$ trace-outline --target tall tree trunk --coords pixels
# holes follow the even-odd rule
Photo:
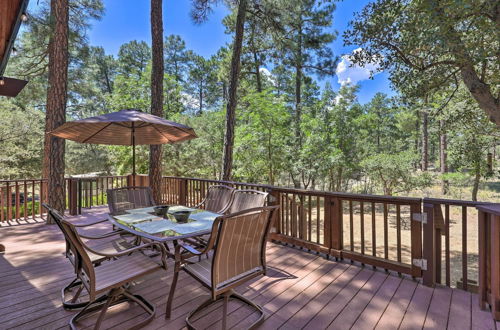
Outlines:
[[[257,92],[262,92],[261,74],[260,71],[260,64],[257,51],[255,44],[255,38],[254,40],[255,34],[255,27],[256,26],[252,25],[251,36],[250,45],[251,43],[251,50],[254,62],[254,67],[256,78],[256,84]]]
[[[484,80],[476,71],[472,57],[473,55],[467,52],[467,47],[462,39],[461,34],[449,20],[444,9],[444,4],[439,1],[434,0],[432,3],[435,13],[442,23],[440,26],[442,33],[445,33],[447,37],[446,41],[449,45],[452,53],[456,58],[459,64],[462,81],[478,104],[478,105],[488,116],[490,120],[500,126],[500,98]],[[491,6],[491,11],[487,14],[495,20],[497,28],[500,26],[500,7],[497,3],[495,6]]]
[[[256,78],[256,82],[257,92],[262,92],[261,71],[260,73],[260,64],[258,60],[258,57],[256,52],[255,51],[253,55],[254,57],[254,61]]]
[[[422,119],[421,138],[422,142],[421,157],[421,167],[422,171],[427,171],[428,169],[428,113],[426,108],[422,112]]]
[[[419,153],[420,141],[420,115],[420,111],[417,110],[417,119],[415,122],[415,143],[414,148],[415,154],[418,154]],[[418,168],[418,164],[415,162],[414,166],[415,170]]]
[[[222,180],[231,180],[233,157],[234,135],[235,118],[235,114],[237,103],[237,93],[240,68],[240,61],[242,46],[244,31],[244,26],[246,15],[247,0],[240,0],[239,2],[236,23],[236,33],[233,45],[233,50],[231,64],[229,93],[226,113],[223,157]]]
[[[445,124],[444,120],[440,120],[440,171],[441,175],[445,175],[448,171],[447,160],[447,136],[445,130]],[[441,189],[443,195],[447,195],[449,191],[449,181],[443,177],[442,182]]]
[[[301,148],[302,144],[302,137],[300,125],[301,121],[302,109],[301,95],[302,91],[303,68],[302,67],[302,32],[301,27],[298,32],[298,50],[296,55],[295,64],[295,116],[294,120],[295,140],[295,149],[298,159],[298,153]],[[300,182],[298,179],[294,184],[294,188],[301,188]],[[303,176],[304,170],[299,170],[298,177],[301,171]]]
[[[162,8],[162,0],[151,0],[151,22],[152,44],[152,61],[151,84],[151,113],[156,116],[163,117],[163,76],[164,68],[163,45],[163,31]],[[162,159],[162,145],[150,145],[149,170],[149,180],[155,201],[161,204]]]
[[[302,110],[301,98],[302,76],[302,33],[301,28],[298,32],[298,53],[296,54],[295,65],[296,74],[295,75],[295,136],[297,140],[297,145],[300,146],[301,144],[301,135],[300,126]]]
[[[473,185],[472,194],[472,201],[477,201],[477,197],[479,189],[479,185],[481,176],[480,171],[480,165],[479,165],[475,167],[475,173]]]
[[[50,18],[52,27],[49,45],[48,82],[45,131],[47,133],[57,128],[65,122],[67,94],[68,54],[68,38],[69,30],[68,26],[69,14],[68,0],[51,0],[51,14]],[[43,175],[48,181],[47,191],[49,204],[60,212],[64,213],[66,201],[65,196],[64,164],[65,148],[65,140],[46,134],[44,144],[44,158]],[[48,218],[46,223],[53,223],[52,219]]]
[[[198,115],[201,115],[203,112],[203,83],[201,83],[199,90],[199,108]]]

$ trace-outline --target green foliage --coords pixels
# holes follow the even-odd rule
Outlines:
[[[415,155],[407,151],[390,154],[377,154],[369,157],[362,161],[361,165],[364,169],[366,174],[374,184],[382,188],[384,195],[392,195],[400,193],[407,193],[414,189],[420,189],[428,187],[432,185],[432,177],[427,173],[416,174],[412,165],[416,160]]]
[[[224,121],[225,113],[221,111],[213,111],[209,112],[205,112],[200,115],[194,116],[179,114],[174,115],[170,118],[177,122],[185,124],[193,128],[198,136],[197,139],[192,140],[178,144],[164,145],[164,164],[163,166],[165,175],[176,175],[193,177],[212,178],[219,177],[219,173],[221,168],[222,150],[224,135]]]
[[[19,218],[30,217],[32,217],[33,213],[35,214],[36,217],[39,213],[40,202],[36,201],[35,202],[31,201],[27,201],[26,204],[26,213],[24,208],[24,204],[20,204],[19,213]],[[4,213],[3,214],[3,218],[7,220],[9,213],[9,208],[5,206],[2,208],[0,208],[0,212]],[[16,219],[16,208],[14,204],[10,209],[10,219]],[[33,212],[32,207],[35,211]]]
[[[0,117],[2,121],[0,132],[0,179],[28,178],[38,178],[41,166],[41,146],[43,142],[43,133],[44,121],[42,113],[36,110],[30,109],[22,109],[13,104],[9,101],[5,101],[0,104]]]
[[[133,40],[121,46],[118,55],[118,61],[119,63],[118,70],[120,74],[127,77],[134,76],[138,79],[141,79],[145,70],[147,65],[151,59],[151,48],[146,42]]]
[[[346,85],[335,91],[328,81],[322,88],[317,79],[333,76],[336,60],[330,45],[337,35],[331,29],[335,6],[330,2],[307,0],[266,0],[250,2],[246,19],[235,134],[233,178],[241,181],[330,190],[398,194],[428,187],[432,183],[439,156],[439,137],[446,132],[448,138],[448,163],[452,172],[442,177],[450,181],[452,193],[460,193],[472,185],[479,190],[479,181],[490,178],[486,165],[486,154],[495,147],[498,133],[460,82],[456,66],[446,61],[458,61],[447,32],[433,13],[435,1],[411,0],[377,0],[368,5],[352,24],[348,42],[363,46],[364,52],[354,53],[356,62],[382,61],[381,69],[389,69],[392,81],[402,94],[395,97],[377,93],[366,105],[357,101],[358,87]],[[163,167],[165,175],[216,178],[220,177],[231,54],[231,47],[221,47],[215,55],[207,58],[193,53],[179,35],[165,36],[164,117],[193,127],[199,138],[184,143],[164,146]],[[147,42],[134,40],[122,45],[117,56],[107,55],[103,48],[88,45],[86,34],[91,18],[99,18],[103,11],[101,0],[72,1],[70,47],[68,121],[131,107],[149,111],[151,92],[151,49]],[[45,0],[15,44],[21,54],[12,58],[7,74],[31,80],[24,91],[15,99],[0,99],[0,115],[2,122],[0,133],[0,178],[40,177],[47,78],[46,74],[49,27],[48,6]],[[498,83],[498,68],[492,65],[498,41],[493,40],[495,31],[484,14],[490,6],[469,7],[472,1],[444,0],[446,21],[461,33],[463,48],[472,56],[474,68],[482,70],[485,81],[496,94]],[[132,147],[85,145],[67,142],[66,171],[69,175],[96,172],[111,174],[129,174],[132,167]],[[417,171],[422,144],[419,123],[422,110],[428,111],[431,170],[426,173]],[[148,172],[149,147],[138,146],[136,160],[139,174]],[[195,1],[198,18],[203,19],[216,1]],[[234,33],[235,10],[223,20],[228,33]]]
[[[458,81],[462,80],[481,108],[496,120],[500,125],[499,115],[500,69],[498,55],[500,32],[498,25],[498,1],[482,0],[377,0],[370,3],[350,22],[351,28],[343,35],[347,44],[361,46],[363,50],[354,54],[355,62],[359,64],[374,62],[380,63],[380,70],[390,69],[391,82],[407,96],[420,97],[451,87],[458,87]]]
[[[286,165],[285,155],[283,151],[286,147],[286,141],[290,141],[290,131],[288,128],[291,122],[291,117],[284,104],[282,98],[278,97],[270,90],[252,93],[244,97],[241,102],[243,106],[239,114],[236,134],[235,157],[235,179],[246,179],[255,182],[265,182],[270,184],[274,184],[281,173],[286,170],[285,163]]]

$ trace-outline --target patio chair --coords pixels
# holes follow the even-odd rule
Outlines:
[[[122,230],[116,230],[96,236],[91,236],[80,232],[79,234],[82,238],[99,241],[103,241],[93,247],[94,250],[107,254],[119,252],[133,248],[135,245],[122,238],[116,238],[112,239],[113,236],[117,236],[121,234]],[[74,309],[81,308],[88,304],[88,301],[77,302],[83,288],[82,283],[77,276],[76,278],[61,290],[62,302],[64,309]],[[41,205],[47,210],[48,214],[52,218],[63,234],[66,242],[66,248],[65,255],[72,264],[76,273],[80,263],[77,252],[73,249],[71,247],[69,236],[65,229],[62,225],[63,217],[59,212],[45,203]],[[90,260],[95,266],[99,266],[104,261],[111,258],[99,254],[89,253]],[[72,224],[76,228],[80,228],[103,222],[108,220],[101,220],[93,223],[80,225]],[[66,298],[72,290],[78,286],[77,292],[69,299]]]
[[[210,306],[219,300],[223,298],[223,314],[222,325],[225,330],[227,322],[227,310],[229,298],[233,298],[253,308],[260,314],[259,318],[250,328],[255,327],[263,321],[264,315],[262,308],[237,293],[232,289],[256,277],[266,273],[266,245],[271,223],[278,206],[255,208],[229,215],[218,217],[214,222],[209,242],[206,248],[200,251],[180,242],[175,249],[175,262],[174,275],[167,303],[166,318],[170,318],[173,300],[179,272],[183,270],[211,291],[211,297],[187,315],[186,320],[188,328],[193,329],[194,327],[190,320],[194,315]],[[210,258],[197,261],[193,257],[208,253],[214,247],[214,253]]]
[[[226,211],[229,206],[231,202],[232,194],[235,189],[231,187],[224,185],[214,185],[210,186],[206,195],[202,202],[195,206],[197,208],[202,208],[209,211],[222,214]]]
[[[234,188],[224,185],[213,185],[208,188],[208,192],[202,202],[195,206],[195,208],[201,208],[215,213],[224,214],[230,205],[232,199],[232,195],[235,190]],[[207,237],[195,237],[191,239],[185,239],[184,241],[198,248],[201,248],[207,245]]]
[[[115,253],[105,253],[95,250],[84,243],[75,226],[63,219],[61,223],[68,236],[70,248],[76,254],[79,261],[77,267],[77,276],[88,293],[89,299],[88,304],[71,319],[69,324],[72,329],[76,329],[77,321],[98,311],[100,311],[93,329],[99,329],[108,309],[113,306],[126,302],[134,302],[146,312],[149,316],[132,327],[136,329],[140,328],[151,321],[155,315],[155,307],[141,296],[132,294],[127,288],[130,283],[156,271],[167,268],[166,257],[166,251],[160,243],[147,243]],[[141,252],[156,245],[162,252],[161,265],[155,262]],[[97,255],[111,259],[96,268],[91,259],[91,254]]]
[[[225,214],[230,214],[253,208],[261,207],[265,206],[266,200],[269,193],[260,191],[247,189],[248,190],[234,190],[231,202],[228,208],[226,209]]]
[[[156,205],[153,197],[151,187],[145,187],[139,186],[135,187],[131,186],[130,187],[126,187],[111,189],[107,189],[107,199],[108,203],[109,211],[111,215],[117,215],[125,213],[126,210],[137,208],[148,207]]]

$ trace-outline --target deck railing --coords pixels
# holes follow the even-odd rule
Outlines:
[[[23,180],[0,180],[0,222],[17,221],[22,220],[35,219],[43,214],[43,210],[41,206],[41,202],[45,201],[46,183],[43,179],[25,179]]]
[[[428,271],[424,273],[423,282],[428,285],[443,284],[449,287],[453,284],[465,290],[477,292],[479,267],[478,217],[476,206],[480,204],[488,204],[479,202],[429,198],[423,199],[424,211],[427,216],[427,222],[424,226],[424,257],[427,261]]]
[[[265,185],[192,178],[164,177],[162,184],[162,203],[175,203],[193,206],[202,201],[210,186],[214,184],[224,184],[241,189],[253,189],[270,192],[269,204],[280,204],[280,211],[273,230],[272,239],[337,258],[344,258],[380,268],[423,278],[424,284],[432,286],[436,283],[458,287],[471,291],[477,290],[478,268],[478,234],[476,202],[440,199],[379,196],[296,189]],[[46,181],[38,179],[28,180],[0,180],[0,221],[4,222],[44,218],[41,202],[46,200]],[[66,179],[67,205],[72,213],[78,213],[83,208],[107,204],[106,190],[132,184],[130,176],[107,176],[87,178]],[[147,177],[140,177],[135,184],[147,186]]]
[[[47,201],[47,182],[43,179],[24,179],[20,180],[0,180],[0,222],[44,219],[45,211],[42,207],[42,203]],[[65,187],[66,205],[68,209],[75,209],[75,214],[82,208],[89,208],[94,206],[107,204],[106,194],[106,190],[127,185],[127,176],[104,176],[100,177],[78,178],[65,178]]]
[[[281,205],[272,237],[275,240],[328,255],[337,258],[345,258],[385,269],[407,274],[417,277],[421,277],[421,268],[419,263],[413,262],[422,258],[422,236],[421,224],[418,220],[421,210],[421,198],[415,198],[379,196],[315,191],[245,183],[192,178],[164,177],[163,203],[177,203],[193,206],[202,201],[210,185],[223,184],[242,189],[253,189],[270,192],[270,203]]]

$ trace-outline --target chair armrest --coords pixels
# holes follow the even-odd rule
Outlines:
[[[184,244],[180,242],[178,242],[176,247],[176,251],[179,250],[179,253],[181,248],[185,250],[190,254],[195,255],[202,255],[205,253],[206,253],[204,248],[202,251],[200,251],[189,245]],[[177,250],[177,246],[179,247]]]
[[[85,227],[101,223],[106,222],[109,220],[107,219],[100,219],[102,220],[98,220],[90,223],[78,224],[73,224],[73,226],[78,228],[81,227]]]
[[[125,232],[126,231],[120,229],[118,230],[117,230],[105,233],[104,234],[95,236],[82,234],[81,232],[78,232],[79,236],[86,239],[101,239],[111,237]]]
[[[93,249],[84,243],[83,244],[84,248],[89,251],[97,255],[99,255],[105,257],[118,257],[129,254],[136,251],[142,250],[149,247],[155,246],[159,246],[162,251],[163,252],[165,248],[160,244],[158,243],[152,243],[142,244],[129,249],[124,250],[120,252],[112,253],[104,253]]]
[[[200,203],[192,207],[195,208],[202,208],[202,207],[205,203],[206,199],[203,199]]]

